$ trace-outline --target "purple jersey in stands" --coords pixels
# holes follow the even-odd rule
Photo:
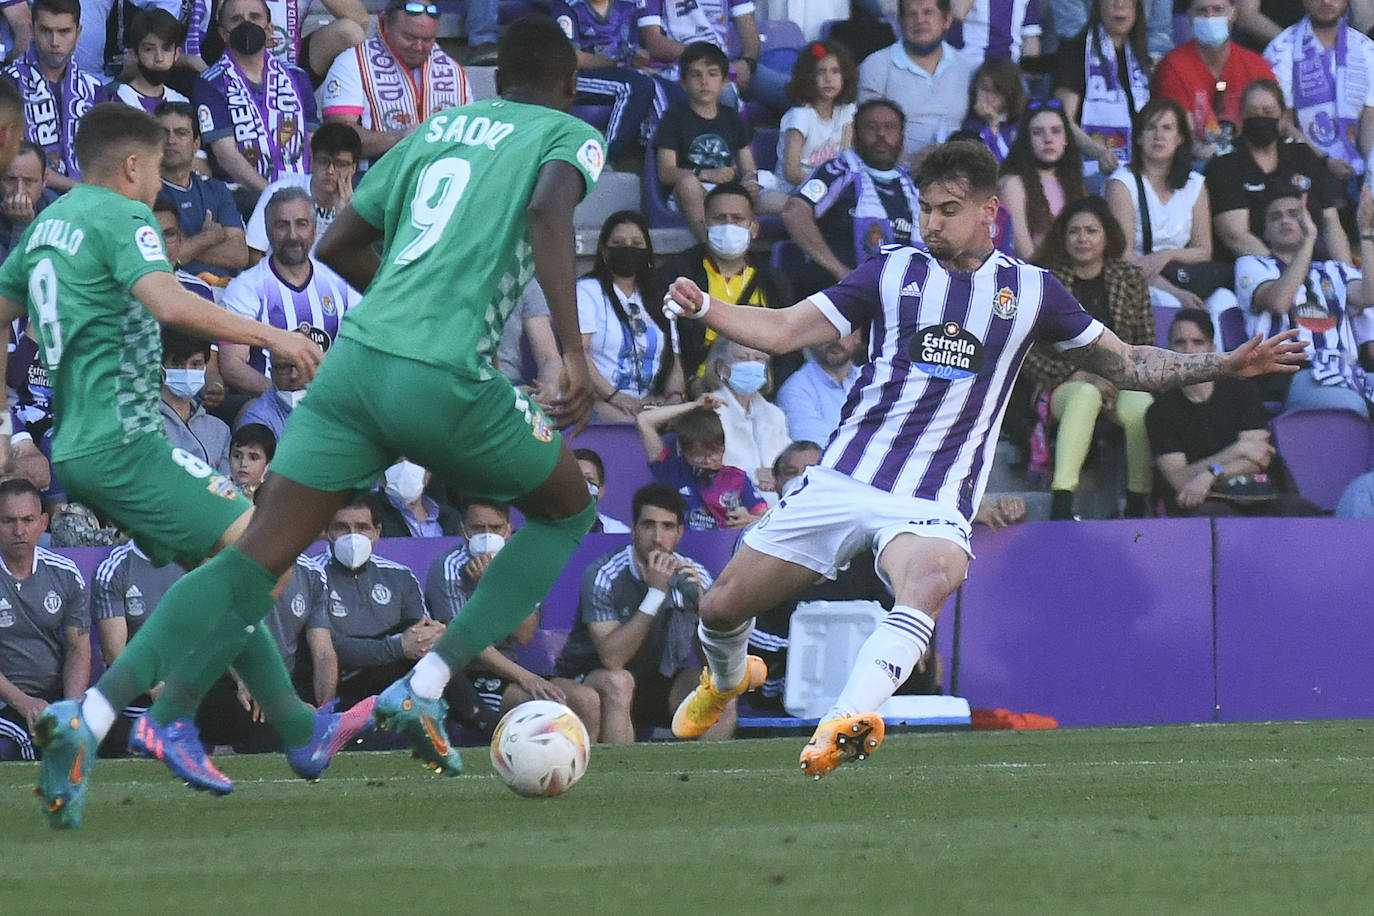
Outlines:
[[[657,26],[670,38],[683,44],[705,41],[720,47],[728,54],[737,53],[731,46],[730,20],[736,17],[753,14],[756,6],[752,0],[640,0],[639,27]],[[656,60],[652,66],[663,67],[662,74],[675,80],[678,75],[677,62],[665,66]]]
[[[847,396],[838,428],[826,446],[821,464],[884,491],[942,502],[970,519],[986,484],[998,432],[1016,375],[1030,345],[1040,339],[1067,350],[1091,343],[1104,330],[1049,272],[995,251],[973,274],[950,273],[928,252],[908,247],[889,247],[838,284],[809,298],[843,336],[860,327],[870,327],[871,357]]]
[[[298,329],[306,333],[326,351],[336,338],[342,317],[361,298],[341,276],[311,257],[312,277],[301,287],[297,288],[279,276],[268,257],[238,275],[226,287],[221,303],[225,308],[244,316],[284,330]],[[267,352],[259,348],[250,348],[249,366],[270,376]]]
[[[583,52],[598,55],[618,65],[632,66],[634,55],[638,47],[637,35],[639,11],[635,0],[615,0],[608,9],[604,18],[595,11],[587,0],[553,0],[550,6],[550,13],[568,38]]]

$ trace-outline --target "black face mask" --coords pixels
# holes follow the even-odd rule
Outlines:
[[[615,246],[606,248],[605,259],[608,267],[614,276],[624,278],[635,278],[649,265],[649,253],[648,249],[629,246]]]
[[[167,74],[166,71],[154,70],[148,68],[140,62],[137,66],[139,74],[145,81],[155,87],[164,85]]]
[[[1242,136],[1250,145],[1265,147],[1273,144],[1279,139],[1279,122],[1277,118],[1260,116],[1246,117],[1242,123]]]
[[[228,44],[231,49],[243,55],[255,55],[265,47],[268,35],[263,27],[250,21],[244,21],[233,28],[228,35]]]

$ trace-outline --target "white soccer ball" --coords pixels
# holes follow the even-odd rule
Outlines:
[[[512,709],[501,719],[495,730],[490,750],[493,767],[504,783],[517,794],[528,797],[556,796],[570,789],[586,772],[591,741],[581,719],[565,705],[550,700],[530,700]]]

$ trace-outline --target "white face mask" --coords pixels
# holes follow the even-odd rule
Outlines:
[[[480,532],[470,537],[467,542],[468,549],[470,556],[492,555],[499,551],[505,544],[505,539],[501,534],[493,532]]]
[[[408,461],[403,460],[389,467],[385,474],[385,488],[387,493],[404,503],[410,503],[418,499],[423,491],[425,470],[423,467]]]
[[[205,385],[205,369],[166,369],[164,383],[170,392],[177,397],[187,399],[193,398]]]
[[[747,251],[751,240],[751,232],[749,227],[729,224],[713,225],[708,228],[708,244],[712,252],[720,257],[731,258],[739,257]]]
[[[348,533],[338,537],[333,543],[332,547],[333,555],[338,562],[347,568],[356,570],[368,561],[372,553],[372,541],[366,536],[359,533]]]
[[[306,394],[306,390],[286,391],[278,389],[274,389],[277,397],[284,407],[289,411],[293,410],[296,405],[301,401]]]

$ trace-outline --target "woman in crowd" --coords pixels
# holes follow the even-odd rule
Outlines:
[[[772,392],[770,359],[767,353],[747,347],[723,337],[716,337],[708,351],[703,379],[703,387],[722,402],[716,409],[725,431],[724,463],[745,470],[752,481],[770,503],[777,501],[771,468],[775,459],[791,441],[785,416],[780,408],[766,398]]]
[[[1121,426],[1125,433],[1127,476],[1126,517],[1144,517],[1152,484],[1152,465],[1144,418],[1153,398],[1145,392],[1117,389],[1111,382],[1090,372],[1078,369],[1052,348],[1039,343],[1029,352],[1025,367],[1042,391],[1049,394],[1051,415],[1058,421],[1052,482],[1051,519],[1072,519],[1074,495],[1098,418],[1102,416]],[[1149,298],[1141,269],[1123,259],[1126,247],[1125,237],[1103,199],[1092,195],[1069,204],[1055,222],[1035,261],[1051,270],[1086,310],[1130,345],[1148,344],[1154,342],[1154,326]]]
[[[999,197],[1009,212],[1016,256],[1027,260],[1044,241],[1054,220],[1067,204],[1079,200],[1085,193],[1080,156],[1066,112],[1058,99],[1042,103],[1036,102],[1029,107],[1004,162],[999,187]]]
[[[654,257],[647,220],[635,211],[619,211],[609,216],[600,231],[594,265],[576,286],[579,321],[588,358],[592,384],[598,401],[593,418],[600,422],[631,422],[646,405],[680,402],[683,392],[683,378],[671,344],[672,334],[658,304],[662,293],[654,280]]]

